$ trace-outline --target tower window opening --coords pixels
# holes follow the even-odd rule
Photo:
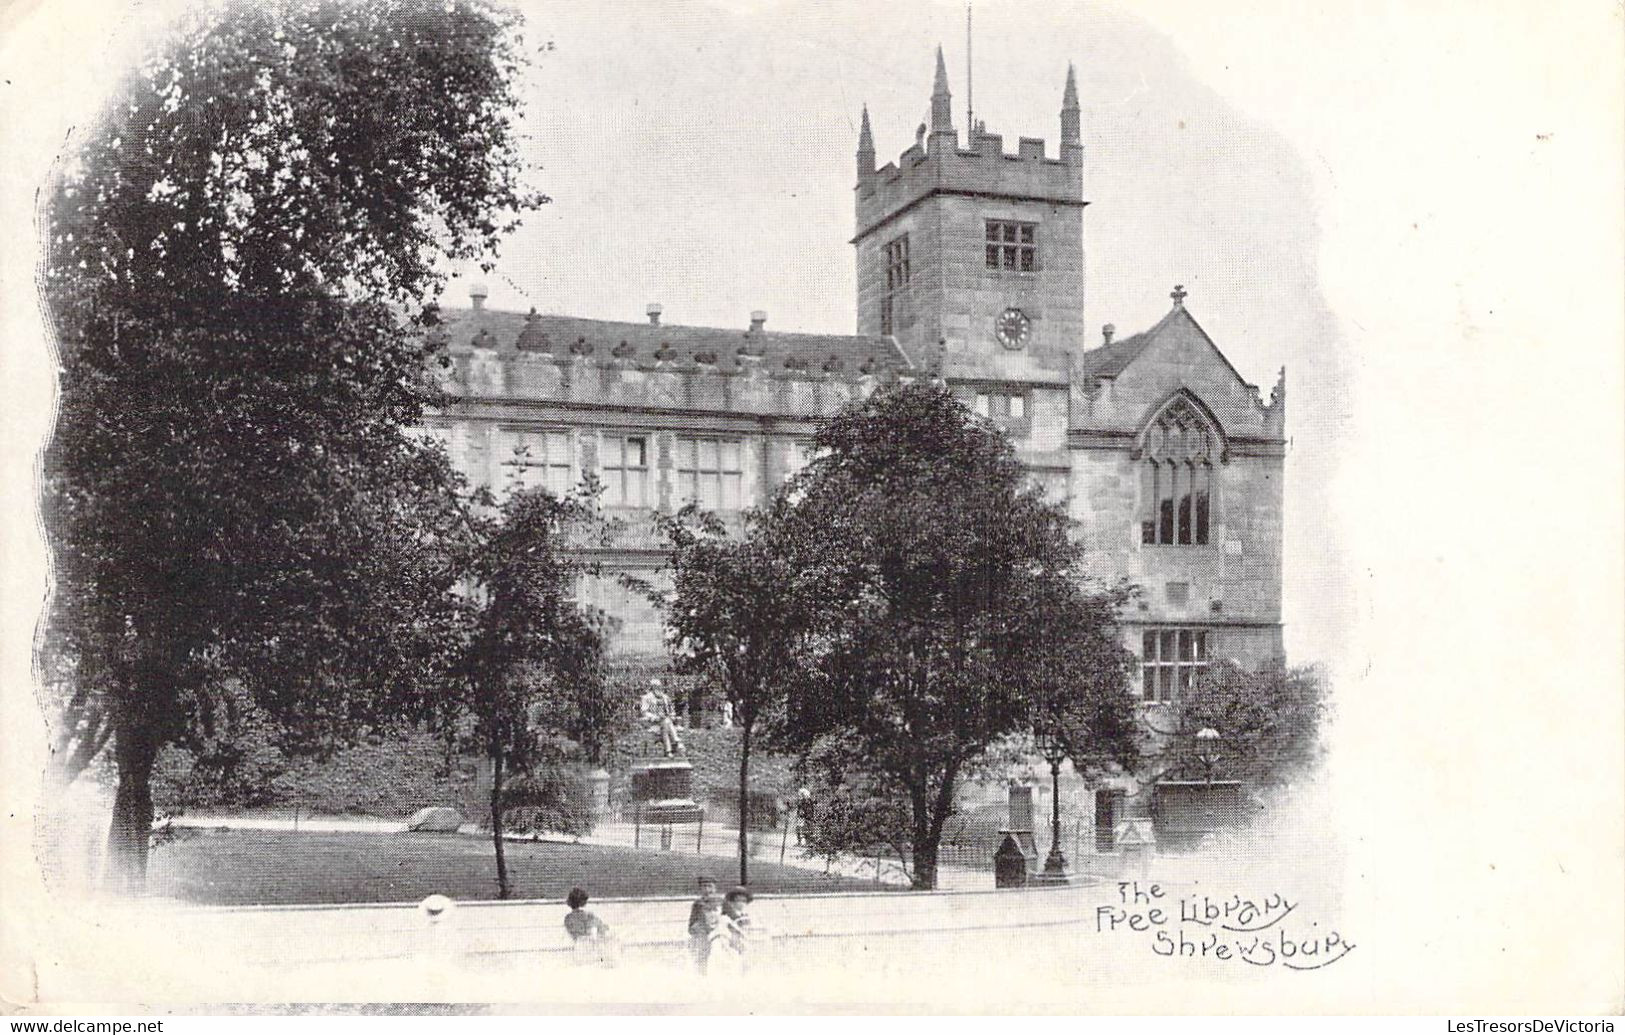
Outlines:
[[[985,263],[987,268],[1026,272],[1032,272],[1038,270],[1038,260],[1035,223],[1019,222],[1004,220],[986,220]]]
[[[885,245],[886,289],[881,301],[881,334],[888,335],[895,333],[896,315],[896,296],[910,281],[909,236],[905,234]]]

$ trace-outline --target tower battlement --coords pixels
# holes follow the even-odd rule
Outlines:
[[[1004,151],[1004,138],[998,134],[978,131],[970,151],[957,146],[957,132],[951,146],[933,152],[916,145],[903,152],[897,163],[888,163],[868,176],[860,176],[856,194],[856,239],[863,238],[899,214],[927,198],[938,195],[1018,199],[1067,206],[1084,207],[1081,161],[1047,156],[1045,139],[1021,137],[1015,154]]]
[[[952,125],[951,100],[942,53],[939,47],[933,88],[931,124],[918,127],[915,143],[901,153],[899,160],[876,169],[874,142],[866,107],[863,113],[857,158],[856,215],[856,242],[929,196],[944,195],[1023,200],[1055,205],[1083,207],[1081,117],[1074,70],[1069,66],[1060,114],[1061,144],[1056,157],[1048,157],[1044,138],[1019,137],[1015,154],[1005,152],[1003,135],[987,132],[983,122],[968,127],[963,148],[958,130]]]

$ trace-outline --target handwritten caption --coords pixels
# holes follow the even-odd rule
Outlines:
[[[1160,956],[1243,962],[1258,967],[1279,966],[1294,970],[1316,970],[1337,962],[1356,947],[1336,930],[1321,931],[1317,921],[1304,928],[1296,917],[1291,924],[1285,922],[1300,905],[1279,894],[1250,899],[1237,894],[1216,897],[1206,894],[1170,895],[1160,884],[1125,881],[1117,883],[1118,902],[1097,907],[1094,926],[1098,933],[1149,934],[1151,951]]]

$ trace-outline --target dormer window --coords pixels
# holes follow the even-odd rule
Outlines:
[[[987,269],[999,269],[1011,271],[1032,272],[1038,269],[1036,223],[1001,220],[985,220],[985,262]]]

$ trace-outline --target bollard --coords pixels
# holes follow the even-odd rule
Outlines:
[[[433,959],[440,960],[449,959],[451,954],[449,942],[443,930],[447,916],[455,906],[453,900],[441,894],[432,894],[423,899],[418,907],[426,918],[428,926],[426,955]]]
[[[1006,831],[1003,839],[994,856],[995,888],[1023,887],[1027,885],[1031,860],[1020,843],[1018,831]]]

